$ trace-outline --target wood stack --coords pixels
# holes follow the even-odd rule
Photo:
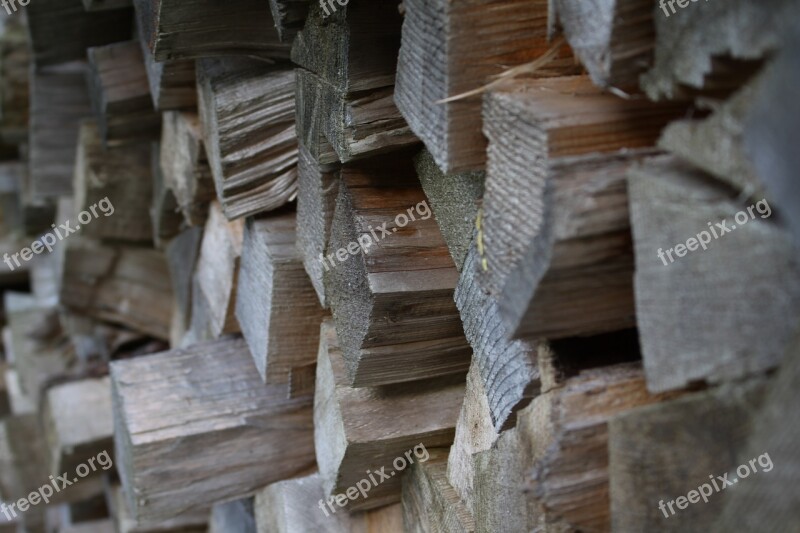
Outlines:
[[[797,381],[800,357],[800,265],[796,251],[798,199],[792,188],[799,109],[793,99],[800,45],[782,36],[799,14],[796,1],[666,4],[628,0],[588,4],[579,0],[366,1],[248,0],[32,0],[26,15],[12,14],[0,28],[0,328],[0,531],[170,533],[445,532],[449,533],[690,530],[784,530],[799,522],[796,485]],[[704,484],[736,475],[737,491],[705,494]],[[48,503],[38,492],[53,485]]]

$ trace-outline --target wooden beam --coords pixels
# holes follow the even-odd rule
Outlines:
[[[176,518],[208,508],[212,503],[245,497],[261,487],[305,472],[314,465],[313,429],[310,398],[288,400],[286,386],[265,386],[259,377],[243,340],[227,339],[155,355],[111,363],[111,371],[115,425],[117,465],[133,516],[142,524]]]

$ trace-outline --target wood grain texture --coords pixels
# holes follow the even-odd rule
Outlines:
[[[139,526],[130,514],[127,498],[122,487],[115,485],[110,488],[109,505],[109,511],[115,525],[115,530],[119,533],[208,533],[208,517],[209,511],[205,510],[196,514],[182,519],[165,521],[155,526]]]
[[[526,520],[530,514],[525,495],[524,469],[527,465],[522,460],[524,452],[521,447],[519,436],[516,428],[512,428],[500,435],[495,444],[489,449],[475,454],[473,458],[475,475],[475,489],[473,513],[476,533],[491,533],[499,531],[529,531],[532,525]]]
[[[316,294],[305,272],[296,243],[296,214],[292,212],[274,214],[264,218],[249,219],[245,225],[236,301],[236,315],[260,375],[267,384],[288,384],[293,368],[313,364],[318,350],[320,325],[325,313],[318,303]]]
[[[179,317],[180,323],[185,327],[189,327],[192,309],[193,274],[199,257],[203,236],[203,227],[196,226],[182,231],[166,246],[165,253],[168,264],[171,283],[175,301],[175,312]]]
[[[80,226],[83,235],[97,239],[133,242],[150,242],[153,237],[153,225],[148,214],[154,195],[154,180],[152,172],[151,147],[149,141],[106,149],[103,146],[96,121],[84,121],[80,127],[77,154],[75,161],[73,214],[70,218],[73,222],[72,227]],[[89,217],[79,217],[83,211],[88,213]],[[94,213],[90,210],[94,205]]]
[[[273,20],[280,39],[283,42],[291,43],[299,30],[303,27],[309,8],[309,0],[269,0],[269,4]]]
[[[265,386],[259,377],[243,340],[230,339],[196,345],[191,348],[113,363],[111,369],[114,410],[117,464],[133,516],[141,523],[145,524],[187,515],[208,507],[215,502],[241,498],[268,484],[297,475],[314,465],[313,430],[310,399],[288,400],[286,386]]]
[[[247,56],[271,58],[289,58],[289,45],[281,43],[274,25],[268,3],[258,0],[236,0],[222,4],[214,0],[134,0],[143,42],[148,43],[156,61],[163,61],[216,56]]]
[[[422,443],[424,449],[447,446],[452,443],[455,424],[464,394],[463,377],[449,376],[406,384],[377,387],[352,388],[346,382],[345,365],[334,327],[329,321],[322,324],[314,406],[315,441],[318,463],[326,494],[342,493],[362,479],[384,467],[389,478],[371,486],[366,499],[360,496],[346,505],[348,510],[371,509],[400,500],[400,472],[392,462]]]
[[[661,391],[684,387],[696,381],[716,383],[734,380],[777,366],[793,339],[797,324],[784,318],[797,316],[800,297],[797,258],[793,255],[790,238],[771,218],[765,218],[770,203],[758,204],[759,211],[734,191],[692,167],[669,156],[649,160],[631,171],[629,187],[636,256],[636,307],[645,368],[650,390]],[[696,245],[691,254],[683,243],[683,257],[665,252],[697,235],[706,230],[709,242],[705,250]],[[753,302],[769,301],[771,305],[756,311]],[[770,258],[768,262],[746,258]],[[658,258],[659,250],[663,250],[665,259]],[[726,230],[714,225],[724,223]],[[750,204],[753,217],[746,211]]]
[[[218,197],[228,218],[233,219],[278,208],[295,198],[297,187],[297,139],[295,131],[295,75],[292,69],[249,58],[224,59],[205,59],[198,62],[198,87],[200,115],[206,150]]]
[[[762,378],[689,395],[667,403],[645,406],[617,416],[608,423],[608,446],[612,524],[614,530],[650,530],[681,531],[689,527],[709,530],[731,498],[727,490],[712,495],[707,502],[699,502],[682,510],[676,509],[667,519],[659,508],[659,501],[670,502],[705,483],[710,483],[710,477],[731,473],[730,482],[736,477],[735,468],[740,464],[740,456],[753,429],[768,385]],[[767,473],[760,473],[746,484],[754,483],[756,477],[771,475]],[[726,484],[713,478],[720,485]]]
[[[324,490],[322,478],[319,473],[271,484],[256,494],[255,505],[258,533],[305,533],[311,531],[324,531],[330,533],[403,533],[402,511],[400,504],[388,505],[375,510],[349,513],[334,504],[333,512],[323,503],[329,499]]]
[[[152,241],[155,247],[163,250],[169,241],[181,231],[183,224],[183,217],[178,207],[177,201],[173,192],[167,185],[160,165],[161,155],[161,142],[150,142],[150,168],[152,179],[152,198],[149,213],[152,224]]]
[[[409,155],[401,154],[392,161],[370,162],[343,168],[328,251],[325,277],[326,291],[340,337],[349,379],[354,386],[367,386],[420,379],[451,373],[464,373],[468,368],[470,351],[453,298],[457,272],[416,178]]]
[[[443,99],[479,88],[506,69],[532,61],[546,53],[551,45],[548,41],[548,0],[483,0],[471,2],[451,2],[447,0],[410,0],[405,3],[405,16],[397,68],[396,104],[412,130],[425,144],[440,168],[447,173],[481,169],[485,164],[486,142],[481,133],[481,99],[479,95],[447,103],[438,103]],[[568,47],[564,46],[557,59],[535,74],[539,76],[577,73]]]

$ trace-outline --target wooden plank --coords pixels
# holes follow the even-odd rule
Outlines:
[[[99,128],[99,133],[105,144],[117,144],[132,140],[148,140],[157,138],[160,127],[161,116],[153,107],[148,80],[140,43],[133,40],[99,47],[89,48],[87,52],[89,67],[89,89],[92,105]]]
[[[470,351],[453,298],[457,272],[416,177],[409,156],[401,153],[396,159],[365,163],[343,168],[325,267],[326,292],[341,341],[349,379],[354,386],[368,386],[420,379],[451,373],[464,373],[468,368]]]
[[[408,462],[407,456],[413,449],[416,460],[421,460],[428,448],[447,446],[452,443],[454,429],[464,392],[463,377],[450,376],[394,386],[355,388],[348,386],[345,377],[345,365],[334,327],[329,320],[322,325],[317,371],[316,392],[314,402],[314,419],[317,460],[326,494],[343,493],[371,472],[382,472],[389,478],[370,485],[366,499],[359,494],[345,496],[348,510],[364,510],[399,501],[401,485],[397,463],[392,461],[399,457]]]
[[[412,130],[425,144],[440,168],[447,173],[482,169],[486,156],[486,142],[481,133],[481,99],[479,95],[443,104],[440,100],[479,88],[495,76],[510,68],[530,62],[545,54],[551,46],[548,38],[548,0],[482,0],[466,3],[443,0],[409,0],[404,3],[405,15],[402,31],[402,42],[397,65],[397,82],[395,98],[398,107]],[[556,57],[534,76],[576,74],[576,67],[567,46],[561,46]]]
[[[651,159],[631,171],[629,187],[636,256],[636,309],[648,386],[653,392],[681,388],[697,381],[717,383],[735,380],[776,366],[793,340],[795,324],[783,318],[798,316],[800,303],[800,285],[797,260],[792,253],[789,235],[769,217],[772,212],[769,201],[741,198],[737,193],[687,164],[668,156]],[[770,262],[740,260],[743,249],[754,257],[770,257]],[[762,309],[754,307],[754,302],[769,301],[770,305]],[[757,340],[751,331],[760,331]],[[700,248],[699,239],[706,241]]]
[[[241,498],[268,484],[300,474],[314,465],[313,429],[310,398],[287,400],[287,386],[265,386],[259,377],[243,340],[227,339],[146,357],[112,363],[111,371],[115,425],[117,465],[133,516],[143,524],[184,516],[207,508],[214,502]]]
[[[288,383],[292,369],[315,363],[318,346],[320,325],[325,315],[317,300],[316,295],[303,267],[299,252],[296,247],[296,214],[291,211],[257,219],[249,219],[245,225],[237,290],[235,313],[261,378],[268,384]]]
[[[198,62],[198,87],[200,115],[207,154],[219,199],[228,218],[233,219],[275,209],[294,199],[297,187],[297,140],[294,123],[295,109],[295,77],[292,69],[249,58],[224,59],[205,59]]]

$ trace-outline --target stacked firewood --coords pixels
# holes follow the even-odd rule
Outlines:
[[[781,530],[800,521],[792,472],[800,468],[798,402],[800,267],[791,234],[800,200],[789,180],[798,158],[788,144],[800,126],[800,110],[788,91],[800,70],[800,40],[792,37],[799,6],[790,0],[697,2],[678,9],[643,0],[591,3],[574,0],[353,0],[349,2],[286,0],[36,0],[7,17],[0,33],[0,225],[3,344],[0,374],[0,532],[471,532],[709,530]],[[747,464],[757,474],[733,490],[708,496],[698,486]],[[59,488],[45,502],[43,486]]]

